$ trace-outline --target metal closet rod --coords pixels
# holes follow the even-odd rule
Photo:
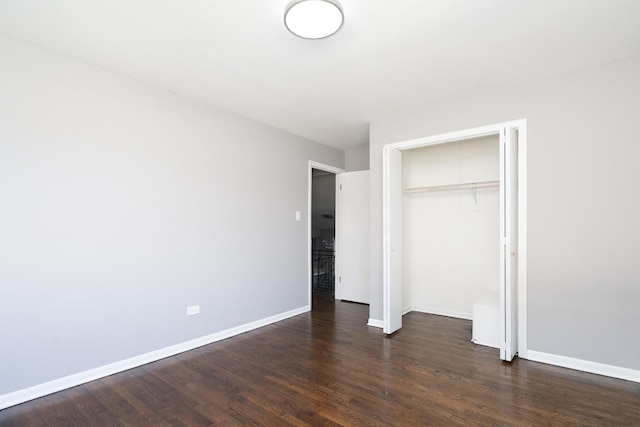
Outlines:
[[[485,188],[491,188],[499,186],[499,180],[491,180],[489,181],[482,181],[463,183],[455,184],[439,185],[431,186],[409,187],[405,188],[404,191],[407,194],[413,194],[429,192],[455,191],[458,190],[471,190]]]

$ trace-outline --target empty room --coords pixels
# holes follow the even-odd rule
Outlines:
[[[640,191],[640,141],[635,126],[640,116],[640,0],[181,0],[50,1],[2,0],[0,4],[0,426],[401,425],[640,425]]]

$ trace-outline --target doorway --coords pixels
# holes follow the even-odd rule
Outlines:
[[[312,269],[311,274],[312,292],[315,298],[335,298],[335,252],[336,230],[335,222],[336,210],[336,174],[313,168],[312,173],[311,231],[311,263]]]
[[[335,295],[337,246],[336,226],[338,219],[337,174],[342,173],[342,169],[314,162],[309,162],[308,237],[309,308],[314,309],[314,300],[318,299],[329,300],[335,300]]]
[[[500,143],[499,189],[500,205],[499,211],[500,219],[498,244],[500,253],[499,264],[499,297],[500,357],[504,360],[511,360],[518,352],[525,358],[526,346],[526,119],[387,145],[383,151],[383,204],[384,208],[383,293],[383,313],[384,333],[391,334],[402,328],[403,301],[403,231],[403,198],[402,153],[415,148],[440,145],[458,141],[466,141],[493,135],[499,137]],[[467,183],[460,181],[459,185],[468,185],[473,197],[477,202],[478,189],[474,182]],[[426,191],[451,187],[445,186],[422,189]]]

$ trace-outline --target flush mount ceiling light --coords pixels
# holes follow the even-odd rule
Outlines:
[[[299,0],[291,2],[286,10],[284,19],[285,25],[290,32],[299,37],[309,39],[320,39],[328,37],[336,33],[342,26],[344,17],[341,8],[336,2],[328,0]]]

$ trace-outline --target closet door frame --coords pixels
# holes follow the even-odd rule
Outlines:
[[[389,178],[392,174],[391,158],[395,157],[393,152],[406,150],[433,145],[466,140],[492,135],[500,135],[505,129],[510,128],[517,130],[518,135],[517,172],[517,190],[518,194],[517,209],[517,248],[518,258],[517,281],[517,347],[518,356],[527,359],[527,203],[527,119],[521,119],[486,126],[388,144],[383,147],[383,189],[389,190]],[[386,333],[395,332],[398,328],[397,324],[391,329],[392,320],[395,316],[393,307],[402,306],[392,297],[399,295],[396,287],[401,287],[401,283],[393,279],[392,258],[390,236],[398,233],[397,211],[394,207],[392,201],[394,197],[390,191],[383,191],[383,328]]]

